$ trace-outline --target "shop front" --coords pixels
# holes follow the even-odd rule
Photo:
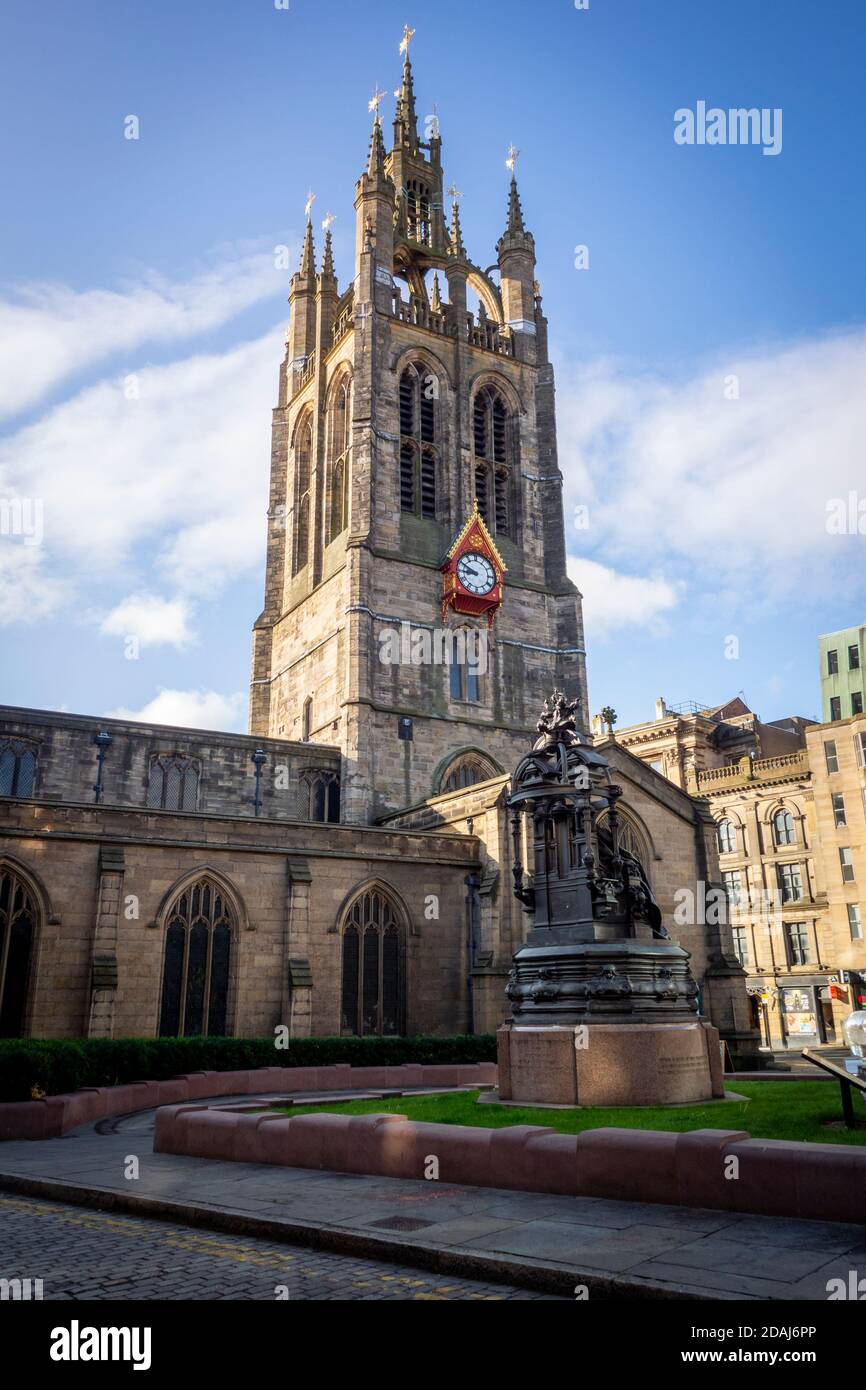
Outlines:
[[[806,978],[782,978],[778,979],[779,1003],[784,1046],[790,1049],[802,1049],[836,1041],[831,990],[827,977]]]
[[[760,1031],[762,1049],[775,1051],[781,1049],[799,1050],[803,1048],[835,1043],[839,1040],[837,1022],[834,1018],[834,998],[838,1010],[839,986],[832,984],[836,977],[783,975],[772,977],[751,976],[746,979],[752,1014],[752,1026]]]

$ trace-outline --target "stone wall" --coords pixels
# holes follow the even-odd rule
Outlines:
[[[238,817],[254,815],[255,768],[250,755],[260,747],[266,755],[261,781],[262,814],[271,819],[307,819],[309,808],[302,787],[303,774],[316,770],[340,772],[340,755],[334,748],[276,738],[262,740],[239,734],[211,732],[0,706],[0,748],[9,740],[31,747],[38,755],[34,797],[42,802],[94,802],[98,755],[93,736],[104,730],[112,736],[104,761],[101,801],[108,805],[146,808],[149,770],[154,759],[176,755],[192,760],[199,772],[196,813]]]
[[[479,871],[478,844],[473,837],[257,820],[144,812],[104,806],[2,800],[0,804],[0,859],[21,874],[38,904],[39,923],[25,1030],[29,1036],[154,1036],[158,1025],[167,913],[181,888],[207,872],[225,895],[235,915],[228,1013],[231,1034],[263,1037],[283,1023],[299,1034],[327,1035],[340,1033],[341,927],[345,909],[367,885],[383,886],[402,926],[405,957],[407,1031],[446,1034],[467,1031],[467,874]],[[110,983],[113,957],[117,983]]]

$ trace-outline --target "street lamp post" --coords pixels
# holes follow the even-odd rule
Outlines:
[[[112,736],[105,731],[100,731],[94,737],[94,743],[97,747],[97,779],[94,785],[95,800],[97,804],[101,803],[103,791],[103,771],[106,752],[112,742]]]
[[[251,756],[251,760],[255,766],[255,793],[252,802],[255,817],[260,817],[262,806],[261,784],[262,770],[267,760],[267,755],[262,749],[257,748]]]

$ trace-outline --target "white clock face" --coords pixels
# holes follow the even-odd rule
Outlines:
[[[464,588],[471,594],[481,596],[489,594],[496,585],[496,576],[493,566],[485,556],[475,552],[469,552],[461,557],[457,566],[457,575]]]

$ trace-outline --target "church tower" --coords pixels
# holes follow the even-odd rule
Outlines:
[[[482,270],[464,246],[456,187],[445,191],[438,119],[430,117],[420,138],[407,28],[391,150],[386,149],[377,93],[370,105],[375,115],[366,166],[355,187],[356,241],[353,283],[341,291],[335,276],[329,215],[320,271],[317,267],[310,197],[300,268],[291,280],[289,332],[274,414],[265,607],[255,626],[250,726],[253,735],[338,745],[342,753],[341,819],[363,824],[514,767],[523,754],[545,695],[558,686],[588,713],[581,597],[567,576],[561,477],[557,457],[554,380],[536,271],[534,238],[524,223],[513,147],[506,223],[494,267]],[[443,562],[476,507],[506,574],[499,608],[489,615],[443,608]]]

